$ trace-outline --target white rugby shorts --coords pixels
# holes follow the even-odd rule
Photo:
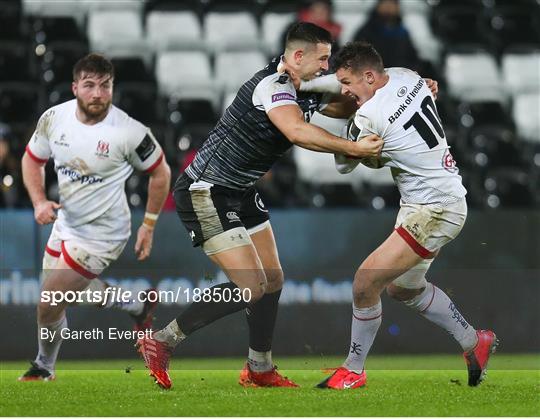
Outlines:
[[[62,240],[59,235],[56,222],[46,245],[45,252],[54,258],[58,258],[62,253],[67,264],[75,271],[87,279],[92,279],[96,277],[120,256],[128,240],[118,241],[101,241],[73,238]],[[48,267],[44,262],[44,268]]]
[[[454,203],[442,205],[440,204],[409,204],[401,202],[400,207],[395,226],[396,231],[410,246],[418,255],[425,259],[430,259],[434,257],[434,253],[457,236],[460,232],[465,222],[467,214],[467,206],[465,198],[463,198]]]

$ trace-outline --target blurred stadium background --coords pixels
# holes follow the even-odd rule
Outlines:
[[[0,359],[32,358],[35,350],[35,305],[39,291],[38,278],[42,252],[50,228],[39,228],[34,224],[30,203],[22,184],[19,160],[40,114],[49,107],[71,99],[71,69],[76,60],[90,51],[102,52],[114,61],[116,71],[114,103],[150,127],[163,146],[175,178],[186,166],[241,84],[281,51],[284,30],[297,19],[320,21],[322,15],[338,46],[360,35],[372,16],[376,0],[340,0],[317,2],[277,0],[0,0],[0,182],[1,250],[0,303],[2,344]],[[538,305],[540,270],[540,0],[401,0],[398,42],[413,42],[408,54],[391,55],[404,50],[397,47],[382,56],[387,64],[411,67],[439,81],[440,93],[437,104],[450,145],[469,193],[470,216],[462,235],[444,250],[432,270],[431,279],[451,294],[464,313],[477,326],[496,330],[506,351],[533,352],[540,350],[540,312]],[[274,351],[283,354],[342,354],[347,347],[350,317],[350,281],[358,264],[391,230],[400,198],[386,169],[375,171],[363,167],[344,177],[335,171],[332,157],[295,148],[257,184],[270,209],[287,282]],[[152,284],[163,290],[206,285],[210,277],[220,276],[199,251],[192,248],[169,199],[158,227],[153,257],[140,268],[129,249],[105,276],[127,288],[140,289]],[[381,353],[457,352],[449,338],[395,303],[385,300],[385,323],[373,351]],[[187,342],[179,351],[187,355],[242,355],[248,343],[245,324],[240,314],[224,320]],[[124,342],[65,343],[61,356],[73,358],[130,356],[132,348]],[[130,327],[124,315],[78,307],[69,314],[72,329],[115,326]],[[134,173],[126,187],[136,226],[144,209],[146,178]],[[47,192],[50,199],[57,199],[56,177],[51,163],[47,167]],[[158,311],[159,325],[179,311],[177,304],[163,304]],[[341,124],[318,115],[312,121],[335,130]],[[323,3],[330,17],[312,3]],[[417,337],[431,334],[429,342]]]

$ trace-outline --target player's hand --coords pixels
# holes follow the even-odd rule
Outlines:
[[[139,261],[146,260],[144,259],[148,258],[151,252],[153,239],[153,228],[146,227],[144,224],[139,227],[137,234],[137,240],[135,246],[135,252]]]
[[[435,80],[431,80],[433,79],[426,78],[425,80],[427,84],[427,86],[430,90],[435,100],[437,98],[438,90],[438,82]]]
[[[53,201],[46,200],[37,204],[34,209],[34,216],[37,223],[41,225],[49,224],[54,222],[58,218],[55,211],[61,208],[61,205]]]
[[[354,143],[356,147],[355,152],[347,156],[348,157],[356,158],[371,157],[379,157],[384,143],[382,139],[378,136],[374,134],[371,134]]]

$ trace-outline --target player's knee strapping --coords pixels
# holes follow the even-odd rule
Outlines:
[[[427,282],[425,278],[425,275],[429,269],[433,259],[424,259],[411,269],[406,272],[394,280],[392,284],[403,288],[410,289],[420,289],[426,287]]]

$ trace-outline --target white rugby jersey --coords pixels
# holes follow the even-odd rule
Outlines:
[[[94,125],[83,124],[76,117],[77,101],[75,99],[48,109],[40,118],[35,131],[26,148],[28,156],[43,164],[52,156],[58,178],[59,196],[62,207],[58,212],[57,226],[61,240],[79,238],[95,240],[126,240],[130,234],[130,213],[124,189],[126,181],[134,169],[150,172],[157,167],[163,158],[162,150],[149,129],[113,105],[104,120]]]
[[[383,166],[390,167],[392,175],[404,202],[413,204],[444,203],[454,202],[466,195],[456,164],[451,155],[432,95],[423,78],[413,71],[403,68],[387,68],[386,72],[390,78],[387,84],[376,91],[374,96],[363,104],[357,111],[349,133],[356,140],[372,133],[381,137],[384,141],[380,162]]]

